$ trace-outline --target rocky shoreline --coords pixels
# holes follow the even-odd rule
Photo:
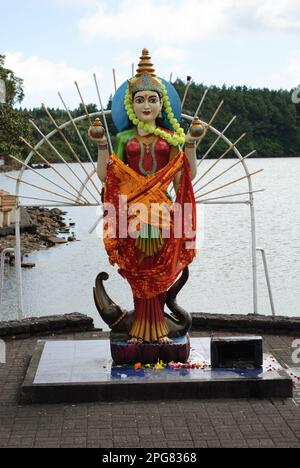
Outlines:
[[[16,162],[13,161],[8,164],[0,165],[0,173],[5,173],[9,172],[16,171],[20,170],[22,168],[21,164],[19,164]]]
[[[67,225],[65,218],[67,213],[55,208],[55,209],[50,210],[46,208],[35,207],[31,208],[24,208],[25,214],[30,221],[28,228],[24,229],[24,232],[21,232],[21,250],[22,256],[28,256],[28,254],[35,251],[46,250],[54,246],[76,241],[74,230],[74,223],[70,223]],[[11,234],[0,237],[0,253],[7,248],[15,248],[15,238],[14,234]],[[14,263],[14,254],[10,254],[8,257],[8,261],[12,264]]]
[[[13,161],[8,164],[0,165],[0,173],[7,173],[15,171],[20,171],[22,167],[22,165],[14,161]],[[50,168],[50,166],[46,164],[35,164],[29,163],[29,166],[36,170],[46,169]],[[25,172],[26,171],[29,169],[25,168]],[[59,161],[56,162],[59,163]]]

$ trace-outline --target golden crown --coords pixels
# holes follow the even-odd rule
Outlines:
[[[160,81],[157,77],[155,73],[155,69],[153,67],[152,60],[150,55],[148,49],[143,49],[142,54],[135,78],[129,81],[129,90],[131,94],[133,94],[139,91],[150,90],[155,91],[161,94],[162,92],[162,85]]]

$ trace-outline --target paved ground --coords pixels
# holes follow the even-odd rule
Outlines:
[[[79,447],[114,448],[132,447],[161,448],[251,447],[300,447],[300,411],[296,403],[300,403],[300,388],[295,388],[295,400],[218,400],[214,401],[200,400],[141,402],[103,403],[72,405],[19,405],[18,400],[19,389],[26,371],[30,355],[38,338],[7,342],[7,365],[0,365],[0,447]],[[270,350],[281,363],[291,366],[292,338],[286,337],[264,336],[266,352]],[[70,335],[63,338],[89,339],[98,335],[94,333]],[[192,336],[201,336],[200,332]]]

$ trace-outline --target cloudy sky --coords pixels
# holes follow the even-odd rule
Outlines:
[[[23,105],[28,107],[37,106],[44,102],[50,106],[61,106],[57,93],[61,91],[70,107],[78,106],[79,100],[73,80],[78,80],[86,101],[97,102],[92,75],[96,74],[104,102],[113,91],[112,67],[116,67],[118,85],[131,76],[132,63],[136,64],[143,48],[149,48],[159,76],[169,79],[171,73],[184,79],[187,75],[191,75],[195,82],[207,84],[247,85],[252,87],[291,88],[300,84],[300,0],[88,0],[15,0],[11,3],[6,0],[0,0],[0,53],[7,55],[6,65],[24,79],[26,98]]]

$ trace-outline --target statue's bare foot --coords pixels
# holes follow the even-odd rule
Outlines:
[[[161,344],[171,344],[174,342],[171,339],[166,336],[161,338],[160,337],[159,342]]]
[[[143,342],[144,341],[140,338],[133,337],[126,343],[131,344],[142,344]]]
[[[133,337],[126,343],[131,344],[137,344],[138,343],[138,339],[134,337]]]

